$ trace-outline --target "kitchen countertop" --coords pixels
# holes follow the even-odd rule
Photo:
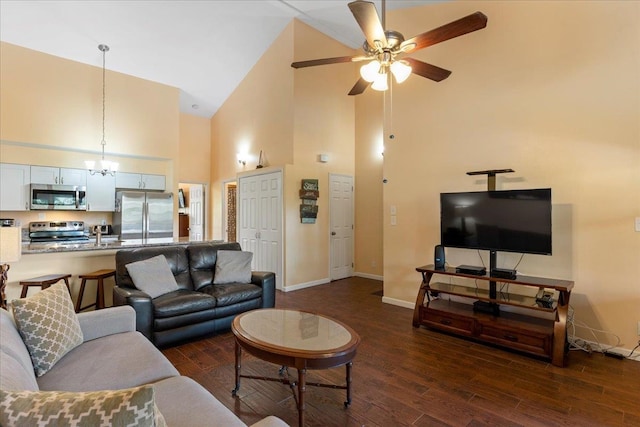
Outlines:
[[[121,240],[116,237],[107,237],[103,236],[100,245],[96,244],[95,238],[91,238],[87,241],[54,242],[48,243],[35,243],[25,242],[22,246],[22,255],[31,254],[65,252],[119,250],[117,249],[172,245],[181,245],[205,243],[221,243],[223,240],[194,241],[190,241],[188,237],[176,238],[168,238]]]

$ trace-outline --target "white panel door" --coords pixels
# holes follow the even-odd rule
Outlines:
[[[254,263],[255,261],[255,255],[257,248],[258,233],[257,222],[259,213],[257,211],[259,194],[258,189],[258,179],[253,175],[252,177],[241,178],[239,181],[239,190],[238,223],[239,227],[238,234],[239,236],[238,241],[244,251],[254,252]]]
[[[344,175],[329,174],[330,188],[330,280],[337,280],[348,277],[353,275],[354,230],[353,229],[354,218],[353,209],[353,177]]]
[[[281,227],[282,218],[281,177],[280,173],[274,174],[260,175],[258,184],[260,189],[259,200],[259,218],[258,223],[259,249],[257,253],[257,257],[254,256],[255,269],[262,271],[273,271],[277,273],[278,261],[280,257],[282,232]]]
[[[203,219],[204,209],[204,192],[202,184],[194,184],[189,186],[189,237],[190,241],[202,241],[204,234],[204,223]]]
[[[243,177],[238,180],[238,240],[243,250],[253,252],[252,270],[261,271],[273,271],[276,275],[276,287],[281,290],[282,282],[282,243],[283,239],[282,226],[282,172],[274,172],[266,174]]]

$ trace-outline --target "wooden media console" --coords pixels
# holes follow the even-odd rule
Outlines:
[[[564,280],[518,275],[514,278],[501,278],[484,275],[480,276],[456,272],[455,268],[450,267],[443,270],[436,270],[433,265],[415,268],[422,276],[422,281],[415,305],[413,320],[413,327],[423,326],[498,345],[550,360],[554,366],[564,367],[568,356],[567,336],[567,318],[570,294],[575,282]],[[488,289],[471,286],[433,281],[434,275],[465,278],[490,283],[501,283],[500,288],[493,298]],[[530,293],[535,293],[540,290],[553,294],[552,300],[543,303],[534,296],[525,295],[527,287]],[[474,310],[474,301],[480,301],[482,305],[496,308],[494,313]]]

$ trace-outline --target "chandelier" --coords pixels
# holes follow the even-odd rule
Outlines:
[[[114,176],[118,168],[118,163],[116,162],[105,160],[105,147],[106,143],[105,134],[105,86],[106,88],[105,79],[105,74],[106,70],[105,63],[106,52],[109,51],[109,46],[101,44],[97,47],[103,53],[102,82],[102,137],[101,144],[102,154],[100,162],[100,169],[96,169],[96,161],[90,160],[85,161],[86,167],[91,175],[100,174],[104,176],[109,175]]]

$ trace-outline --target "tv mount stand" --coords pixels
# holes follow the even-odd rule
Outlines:
[[[488,191],[496,191],[496,175],[502,173],[510,173],[515,172],[514,170],[509,168],[510,169],[499,169],[479,171],[475,171],[467,172],[467,175],[488,175],[487,188]],[[497,266],[497,255],[496,251],[490,251],[490,275]],[[490,298],[494,300],[497,298],[497,285],[496,281],[490,281]]]
[[[495,181],[496,174],[516,172],[512,169],[493,169],[495,170],[475,171],[467,172],[467,175],[488,175],[488,191],[496,191],[496,179]]]

